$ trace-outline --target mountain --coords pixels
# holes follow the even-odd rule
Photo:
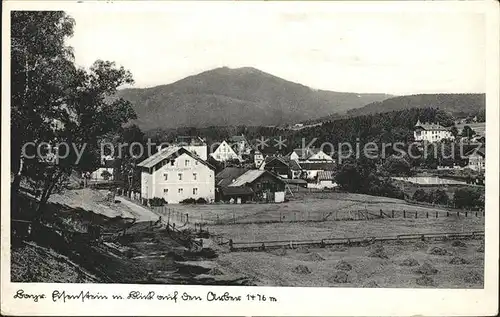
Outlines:
[[[222,67],[185,78],[171,84],[142,89],[133,88],[120,90],[118,96],[131,101],[138,116],[136,123],[144,130],[159,128],[196,127],[239,125],[258,126],[280,125],[293,123],[328,115],[335,112],[342,112],[361,107],[369,103],[386,99],[393,96],[382,94],[367,94],[347,93],[319,90],[315,90],[300,84],[294,83],[253,68],[241,68],[233,69]]]
[[[377,101],[357,109],[352,109],[347,111],[347,116],[356,116],[372,114],[384,112],[397,111],[412,108],[428,108],[426,107],[436,108],[452,114],[456,116],[465,116],[470,114],[474,114],[485,109],[485,93],[481,94],[424,94],[401,96],[391,98],[381,101]]]

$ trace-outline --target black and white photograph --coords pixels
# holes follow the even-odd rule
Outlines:
[[[488,19],[482,11],[325,10],[326,3],[295,9],[274,3],[246,4],[219,2],[217,11],[193,2],[184,5],[158,1],[162,10],[115,10],[120,0],[110,5],[78,5],[52,10],[13,9],[2,16],[9,18],[9,45],[10,68],[3,78],[10,81],[10,95],[2,95],[2,128],[2,218],[10,223],[7,233],[2,220],[2,266],[7,263],[15,298],[36,299],[26,288],[33,283],[50,283],[55,290],[67,284],[173,285],[221,287],[202,293],[202,301],[280,302],[279,295],[259,293],[260,287],[315,289],[392,289],[483,290],[487,282],[485,241],[498,247],[498,237],[486,238],[488,221],[498,233],[498,199],[498,180],[498,104],[488,106]],[[82,292],[71,295],[50,291],[47,296],[54,302],[98,300],[106,296]],[[161,298],[158,292],[140,292],[117,285],[127,299]],[[247,287],[242,299],[231,294],[229,286]],[[179,291],[182,300],[192,296]]]

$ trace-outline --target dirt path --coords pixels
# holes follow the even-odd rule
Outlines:
[[[134,217],[139,221],[157,221],[160,217],[154,213],[150,210],[146,208],[132,202],[131,202],[124,198],[116,195],[115,200],[121,201],[119,202],[129,208]]]

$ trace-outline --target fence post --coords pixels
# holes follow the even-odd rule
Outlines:
[[[407,211],[403,210],[403,218],[406,218],[406,212]]]
[[[215,216],[217,217],[216,220],[217,224],[219,224],[219,215]]]
[[[396,211],[392,210],[392,218],[394,218],[395,212]]]
[[[446,217],[449,217],[449,211],[446,212]]]
[[[465,215],[466,218],[468,216],[468,212],[466,210]]]
[[[187,212],[186,215],[186,223],[189,223],[189,216]]]
[[[429,218],[429,214],[430,213],[426,212],[426,218]]]
[[[381,208],[380,210],[380,215],[381,219],[383,215],[383,212]]]
[[[415,211],[415,220],[418,216],[418,211]]]
[[[435,217],[438,218],[438,211],[435,212]]]
[[[475,217],[477,217],[478,213],[477,215],[477,210],[475,213]]]
[[[458,218],[460,217],[459,212],[457,210],[456,214]]]
[[[233,241],[231,238],[229,241],[229,247],[230,251],[233,251]]]
[[[233,210],[233,223],[235,224],[236,223],[235,218],[235,214]]]

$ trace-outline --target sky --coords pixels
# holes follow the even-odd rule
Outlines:
[[[218,67],[253,67],[282,78],[317,89],[348,92],[370,93],[386,93],[400,95],[422,93],[472,93],[485,91],[485,20],[482,14],[459,12],[428,13],[410,12],[355,12],[272,10],[249,10],[242,6],[232,5],[216,11],[196,8],[154,11],[67,11],[76,21],[74,36],[68,42],[74,49],[76,62],[79,66],[88,67],[97,59],[111,60],[131,71],[135,80],[134,87],[142,88],[171,83],[186,77]]]

